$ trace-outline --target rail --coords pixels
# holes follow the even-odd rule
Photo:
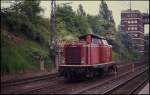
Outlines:
[[[52,78],[56,77],[58,75],[55,73],[51,74],[49,74],[38,76],[27,78],[15,80],[11,80],[3,82],[1,82],[1,87],[14,86],[16,85],[28,83],[41,80]]]
[[[130,78],[127,80],[115,86],[110,89],[109,89],[102,93],[103,94],[109,94],[117,90],[128,83],[134,79],[135,79],[140,76],[141,76],[141,74],[145,73],[148,69],[148,68],[144,70],[131,78]],[[133,93],[142,83],[143,85],[143,82],[144,82],[148,79],[145,79],[145,80],[137,86],[136,89],[131,90],[129,93]],[[122,92],[122,94],[123,94],[123,93]]]
[[[117,77],[114,77],[104,81],[101,83],[100,83],[84,88],[78,91],[73,92],[72,94],[83,94],[83,93],[86,93],[87,91],[90,91],[97,88],[97,87],[105,87],[107,84],[109,84],[110,82],[114,82],[115,83],[119,79],[123,78],[124,76],[126,76],[131,73],[131,71],[129,71],[117,76]],[[103,93],[102,94],[107,94],[108,91],[114,88],[116,88],[116,87],[111,87],[111,89],[108,89],[106,90],[106,89],[103,91],[102,92],[99,92],[95,94]],[[136,72],[136,70],[141,70],[142,68],[145,68],[145,66],[140,66],[140,67],[135,68],[135,72]],[[144,70],[145,71],[145,70]],[[141,74],[141,73],[140,74]],[[129,81],[129,80],[128,80]],[[90,93],[91,93],[91,92]],[[89,94],[89,93],[88,93]]]

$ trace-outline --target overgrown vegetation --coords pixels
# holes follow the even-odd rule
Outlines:
[[[38,0],[33,0],[29,1],[25,0],[23,1],[16,1],[10,8],[2,9],[1,12],[1,23],[7,26],[8,26],[9,31],[12,32],[20,32],[26,35],[27,37],[40,43],[43,43],[44,42],[44,38],[42,34],[42,32],[48,31],[44,29],[47,28],[43,25],[45,25],[44,23],[47,23],[48,24],[45,20],[45,22],[44,21],[44,19],[39,15],[41,11],[44,11],[39,7],[40,1]]]
[[[37,64],[36,56],[42,55],[45,59],[45,63],[49,64],[51,63],[51,59],[49,57],[48,44],[49,34],[50,30],[49,19],[44,18],[39,14],[44,10],[38,5],[40,4],[40,0],[25,0],[21,1],[15,1],[15,2],[10,8],[4,9],[1,10],[1,25],[6,26],[9,32],[16,33],[17,35],[21,35],[26,38],[26,42],[19,45],[15,43],[11,40],[6,37],[1,37],[2,60],[1,65],[1,71],[4,72],[23,71],[27,69],[35,69],[39,68]],[[71,6],[67,5],[61,6],[57,6],[56,15],[56,31],[57,31],[56,35],[60,40],[64,40],[69,41],[78,40],[78,36],[89,33],[93,33],[99,35],[104,36],[112,46],[113,48],[113,60],[135,60],[138,56],[137,52],[136,52],[132,46],[131,40],[126,33],[118,33],[115,27],[115,23],[111,12],[104,1],[101,2],[99,14],[94,16],[89,14],[86,14],[82,5],[80,4],[78,10],[74,11]]]
[[[30,1],[26,0],[23,1],[15,1],[13,5],[9,8],[2,9],[1,12],[1,25],[5,27],[5,29],[3,29],[1,28],[2,33],[1,38],[1,47],[2,53],[1,58],[2,56],[1,65],[1,71],[9,73],[10,72],[14,72],[30,70],[39,70],[39,66],[38,59],[39,56],[43,56],[45,61],[45,64],[48,64],[50,67],[51,61],[49,57],[48,47],[49,27],[49,19],[44,18],[39,14],[44,10],[39,6],[40,2],[39,0],[34,0]],[[21,39],[25,38],[25,41],[24,41],[19,44],[15,42],[15,37],[19,37]],[[6,31],[10,32],[10,34],[5,35],[3,35],[7,33]]]

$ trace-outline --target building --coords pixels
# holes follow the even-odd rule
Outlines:
[[[131,9],[123,11],[121,13],[121,23],[119,27],[119,31],[123,32],[127,32],[130,36],[132,39],[133,44],[136,50],[137,50],[141,53],[144,53],[144,25],[146,21],[146,25],[148,21],[149,23],[149,19],[147,19],[147,16],[144,12],[144,14],[142,13],[138,10],[129,10]]]

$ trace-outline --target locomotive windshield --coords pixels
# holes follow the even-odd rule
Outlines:
[[[101,39],[98,40],[100,45],[101,43],[102,45],[102,40]]]
[[[87,41],[83,38],[79,40],[81,43]]]
[[[85,39],[83,38],[81,39],[79,40],[81,41],[85,41]]]
[[[107,41],[106,40],[102,40],[102,41],[104,45],[108,45]]]
[[[99,39],[95,38],[92,38],[92,42],[95,44],[99,44]]]

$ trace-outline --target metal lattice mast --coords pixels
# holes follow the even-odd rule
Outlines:
[[[50,22],[50,37],[49,41],[50,55],[52,55],[53,59],[52,57],[52,61],[55,63],[56,67],[57,72],[58,70],[58,65],[60,62],[59,63],[60,59],[60,55],[59,54],[60,50],[59,41],[56,35],[57,34],[56,31],[56,0],[52,0],[51,3],[51,7]],[[73,3],[72,2],[70,3],[63,3],[63,5],[69,4]],[[51,54],[54,53],[55,52],[55,54]]]
[[[50,38],[50,42],[51,46],[50,48],[54,48],[55,40],[54,33],[55,35],[56,29],[56,0],[52,0],[51,3],[51,12],[50,25],[50,33],[51,31],[50,35],[51,34]]]
[[[50,49],[55,49],[53,48],[57,49],[58,45],[58,39],[56,37],[56,33],[57,35],[56,30],[56,0],[52,0],[51,3],[51,12],[50,17],[51,15],[50,22],[50,42],[49,40]],[[65,5],[73,3],[74,2],[71,2],[67,3],[62,3],[62,5]]]
[[[52,0],[50,5],[51,9],[50,20],[50,32],[49,45],[49,54],[52,59],[52,62],[56,64],[55,57],[56,57],[57,47],[56,34],[56,0]]]

